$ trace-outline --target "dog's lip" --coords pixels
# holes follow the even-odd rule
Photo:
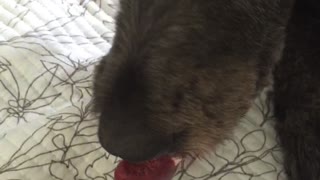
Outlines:
[[[149,161],[154,161],[155,159],[155,161],[164,157],[169,157],[174,163],[176,167],[179,163],[180,165],[181,160],[182,162],[184,158],[182,156],[172,155],[167,155],[169,154],[165,155],[158,156],[152,159],[140,162],[134,162],[137,164],[143,164]],[[125,160],[124,158],[123,160]]]
[[[170,157],[172,161],[173,161],[175,165],[177,165],[184,159],[183,156],[179,155],[176,153],[170,153],[168,154],[163,154],[158,156],[153,159],[155,160],[160,159],[160,158],[165,156]]]
[[[183,161],[183,158],[178,156],[169,156],[167,155],[167,157],[168,157],[173,161],[175,166],[178,166],[176,165],[180,164],[181,161]],[[153,159],[150,161],[154,160],[155,160],[155,161],[164,157],[166,157],[166,156],[160,156],[158,157]]]
[[[171,160],[176,164],[174,165],[178,165],[184,158],[183,155],[178,153],[179,152],[173,152],[169,153],[160,155],[157,157],[156,158],[156,159],[160,158],[164,156],[167,156],[171,158]]]

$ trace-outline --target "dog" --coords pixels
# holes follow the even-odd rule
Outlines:
[[[311,22],[295,20],[308,15],[310,7],[314,7],[315,0],[300,1],[288,0],[145,0],[120,0],[120,7],[116,20],[116,32],[111,50],[101,61],[95,70],[93,89],[93,110],[99,117],[99,127],[98,136],[102,146],[110,153],[132,162],[140,162],[166,155],[181,156],[188,154],[202,156],[211,151],[220,143],[231,135],[240,118],[245,115],[255,98],[263,88],[269,84],[274,72],[274,92],[273,96],[278,133],[285,152],[285,166],[291,180],[319,180],[320,134],[319,120],[320,114],[319,102],[320,95],[319,90],[320,84],[316,82],[317,67],[312,65],[320,55],[304,55],[306,48],[312,46],[314,51],[320,50],[316,43],[313,44],[303,37],[308,35],[307,28],[299,27]],[[293,74],[306,72],[305,76],[290,79],[287,71]],[[300,56],[304,59],[310,58],[310,65],[302,65],[297,62],[304,63]],[[316,157],[305,167],[306,158]],[[303,78],[308,78],[308,85],[301,85]],[[297,157],[302,153],[311,152],[305,157]],[[309,8],[299,8],[309,4]],[[308,68],[314,68],[310,74]],[[313,35],[319,37],[314,30]],[[297,85],[301,89],[294,89]],[[297,102],[301,106],[294,106]],[[304,41],[303,45],[298,43]]]

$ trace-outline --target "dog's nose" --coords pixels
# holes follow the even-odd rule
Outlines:
[[[164,154],[169,151],[172,139],[161,134],[156,133],[152,131],[147,128],[141,128],[132,125],[130,128],[123,126],[120,128],[116,128],[114,125],[111,129],[110,126],[105,126],[102,124],[100,124],[98,134],[100,142],[103,148],[111,154],[132,162],[139,162],[149,160],[157,156]]]
[[[169,146],[167,141],[157,137],[152,136],[154,135],[133,135],[129,136],[124,136],[111,139],[101,142],[103,147],[111,154],[112,154],[128,161],[135,162],[140,162],[152,159],[155,157],[166,153]]]

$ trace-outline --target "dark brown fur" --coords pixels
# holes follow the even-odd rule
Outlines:
[[[102,146],[113,154],[132,161],[143,161],[165,154],[179,154],[189,153],[201,155],[213,148],[230,134],[240,118],[246,113],[256,95],[268,82],[273,66],[281,57],[287,23],[291,10],[292,0],[152,0],[121,0],[114,41],[112,49],[97,67],[94,79],[94,100],[95,110],[100,116],[99,135]],[[278,89],[283,80],[280,73],[275,85]],[[287,97],[280,93],[275,96]],[[281,118],[287,118],[277,115]]]
[[[320,1],[316,0],[298,1],[295,7],[294,12],[289,24],[287,32],[286,49],[285,47],[282,60],[277,66],[275,70],[274,98],[275,108],[275,114],[277,118],[277,129],[285,154],[285,168],[290,180],[320,180],[320,43]]]

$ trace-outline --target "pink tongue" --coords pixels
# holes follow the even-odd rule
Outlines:
[[[171,180],[176,170],[178,163],[182,160],[180,159],[167,156],[152,160],[142,163],[135,164],[127,161],[122,161],[120,162],[115,170],[115,180]]]

